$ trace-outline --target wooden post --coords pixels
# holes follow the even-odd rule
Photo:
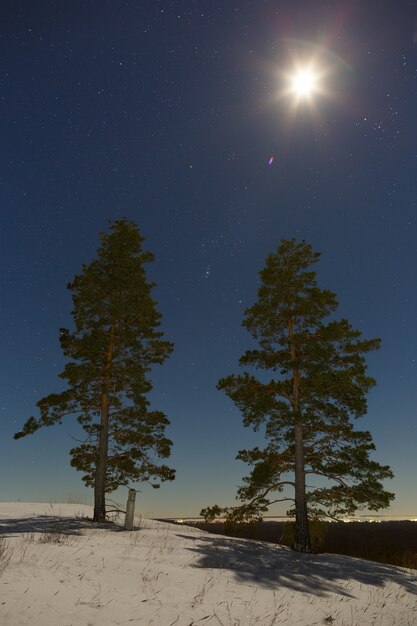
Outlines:
[[[125,525],[125,530],[133,530],[134,512],[135,507],[136,489],[129,489],[127,504],[126,508]]]

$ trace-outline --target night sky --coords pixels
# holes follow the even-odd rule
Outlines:
[[[168,434],[175,444],[169,464],[177,469],[177,479],[155,491],[145,485],[137,501],[142,513],[157,516],[194,516],[207,504],[233,505],[237,485],[249,469],[234,457],[239,449],[262,444],[263,436],[243,427],[240,414],[231,401],[214,387],[221,376],[238,372],[238,357],[254,344],[241,323],[245,308],[254,303],[265,258],[286,237],[304,239],[323,255],[317,268],[320,285],[338,293],[339,313],[369,337],[382,337],[382,349],[368,356],[369,372],[379,383],[369,395],[369,412],[357,425],[373,434],[378,462],[391,465],[396,477],[385,486],[398,495],[387,515],[417,515],[416,323],[417,83],[417,3],[413,0],[214,0],[159,0],[8,1],[0,9],[1,43],[1,345],[0,500],[63,501],[92,495],[69,464],[69,450],[81,433],[74,419],[16,442],[11,437],[35,411],[38,399],[64,387],[58,376],[65,363],[59,344],[59,327],[71,327],[71,296],[65,285],[96,255],[100,233],[110,221],[124,216],[136,222],[156,258],[147,275],[158,283],[155,293],[167,338],[175,343],[174,354],[153,376],[152,406],[166,412],[171,422]],[[296,105],[285,77],[292,67],[313,61],[323,73],[319,91]],[[272,507],[271,514],[285,513],[285,505]],[[115,496],[123,503],[127,491],[123,488]]]

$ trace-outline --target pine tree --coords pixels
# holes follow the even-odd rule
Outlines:
[[[38,403],[40,418],[30,417],[21,431],[15,434],[15,439],[34,433],[40,428],[58,423],[67,415],[75,415],[86,434],[85,442],[71,450],[71,465],[84,473],[83,479],[86,485],[94,487],[94,521],[101,522],[106,518],[105,494],[131,482],[146,481],[159,488],[160,481],[173,480],[176,472],[165,465],[158,465],[155,459],[169,457],[172,442],[163,434],[169,421],[161,411],[151,410],[146,396],[152,389],[149,373],[153,364],[162,364],[173,350],[173,344],[162,339],[163,333],[158,330],[161,316],[151,295],[154,284],[147,281],[144,265],[154,260],[152,253],[142,250],[143,239],[137,226],[132,222],[123,219],[112,223],[109,234],[101,233],[101,242],[96,260],[82,267],[82,272],[67,286],[72,291],[74,330],[60,329],[60,343],[65,356],[69,359],[60,377],[67,381],[68,387],[65,391],[45,396]]]
[[[244,425],[256,429],[265,426],[266,448],[239,451],[237,458],[254,467],[236,496],[243,503],[236,507],[209,507],[200,513],[208,518],[221,515],[241,521],[260,517],[272,503],[289,500],[294,504],[287,514],[295,516],[295,550],[311,552],[308,519],[326,516],[337,519],[365,507],[375,511],[388,506],[394,495],[384,490],[380,480],[393,477],[390,468],[379,464],[370,458],[370,452],[375,449],[370,432],[354,430],[353,420],[365,414],[367,409],[366,394],[376,381],[367,375],[364,354],[379,347],[380,339],[367,340],[344,319],[324,321],[336,311],[338,304],[334,293],[318,288],[315,272],[309,267],[318,261],[320,254],[313,252],[309,244],[293,240],[283,240],[276,252],[268,256],[265,268],[260,272],[261,282],[256,303],[246,310],[243,323],[260,347],[246,352],[240,359],[240,365],[249,369],[241,375],[231,375],[219,380],[218,388],[224,390],[242,412]],[[273,377],[259,379],[252,373],[255,369],[267,372]],[[316,488],[309,487],[312,477],[320,483]],[[277,498],[272,496],[273,492],[285,495]]]

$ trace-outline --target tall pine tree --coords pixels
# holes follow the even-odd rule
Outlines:
[[[169,421],[161,411],[150,410],[147,395],[153,387],[148,375],[153,364],[162,364],[173,350],[173,344],[163,340],[163,333],[158,329],[161,316],[151,295],[154,284],[146,281],[145,264],[153,261],[153,254],[142,249],[143,239],[135,223],[122,219],[112,223],[109,234],[101,233],[101,243],[96,260],[82,267],[82,272],[67,286],[72,291],[74,330],[60,329],[60,341],[64,354],[69,360],[60,376],[69,385],[65,391],[45,396],[38,403],[40,418],[30,417],[21,431],[15,434],[15,439],[34,433],[40,428],[58,423],[67,415],[75,415],[86,434],[85,442],[71,450],[71,465],[84,473],[83,479],[86,485],[94,487],[94,521],[101,522],[106,518],[105,494],[132,481],[148,481],[155,487],[159,487],[160,481],[173,480],[176,472],[165,465],[158,465],[155,459],[169,457],[172,443],[164,434]]]
[[[353,420],[365,414],[367,409],[366,393],[376,382],[366,374],[365,354],[379,347],[380,339],[367,340],[344,319],[325,321],[337,309],[336,294],[318,287],[315,272],[309,268],[320,259],[308,243],[291,240],[282,240],[276,252],[268,256],[265,268],[260,272],[261,282],[256,303],[246,311],[243,324],[257,341],[260,348],[248,351],[240,358],[240,365],[249,369],[241,375],[231,375],[219,381],[218,388],[224,390],[242,412],[244,424],[257,430],[264,424],[267,444],[264,449],[241,450],[237,457],[254,467],[236,496],[243,503],[236,507],[209,507],[200,512],[207,517],[226,514],[231,519],[246,520],[261,516],[272,503],[287,500],[293,502],[293,507],[288,513],[295,516],[295,550],[311,552],[308,519],[327,515],[336,518],[365,507],[375,511],[387,506],[394,495],[384,490],[380,480],[393,477],[389,467],[380,465],[369,457],[374,447],[370,432],[354,430]],[[256,369],[266,371],[272,378],[257,378],[252,372]],[[310,487],[313,477],[318,477],[320,487]],[[275,491],[285,497],[272,497]]]

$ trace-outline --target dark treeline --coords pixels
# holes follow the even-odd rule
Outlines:
[[[314,551],[318,553],[332,553],[366,559],[388,564],[417,569],[417,522],[409,521],[358,522],[328,522],[320,521],[316,526],[312,525],[312,539]],[[214,534],[251,539],[290,546],[293,539],[293,531],[291,522],[284,522],[266,521],[250,523],[243,523],[232,526],[222,522],[207,523],[202,522],[186,522],[191,526],[196,527]]]

